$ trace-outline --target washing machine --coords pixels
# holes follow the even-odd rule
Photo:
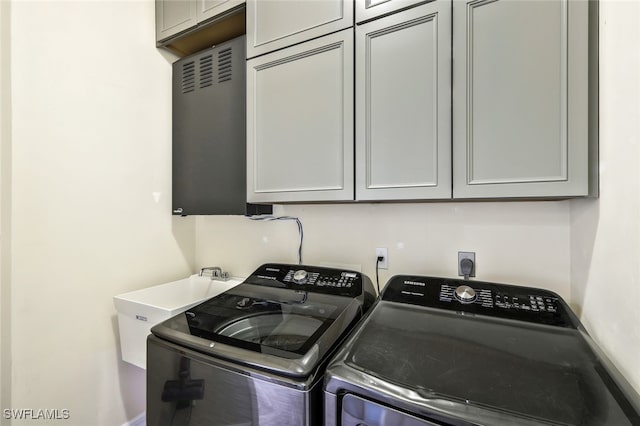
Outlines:
[[[241,284],[152,328],[147,343],[147,425],[283,426],[322,425],[322,379],[327,362],[347,335],[373,304],[375,293],[371,280],[360,272],[304,265],[266,264],[261,266]]]
[[[484,282],[420,276],[398,275],[389,281],[381,298],[329,364],[325,377],[325,426],[395,426],[460,425],[506,426],[575,425],[621,426],[640,425],[640,405],[638,395],[602,353],[564,301],[557,294],[542,289]]]

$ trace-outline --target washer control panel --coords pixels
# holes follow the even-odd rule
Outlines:
[[[478,314],[496,317],[513,319],[552,325],[558,325],[570,327],[574,326],[574,317],[567,305],[557,294],[547,290],[503,284],[478,281],[470,281],[432,277],[406,276],[395,276],[388,282],[381,299],[392,301],[448,310],[468,314]]]
[[[333,271],[330,273],[312,272],[302,269],[296,270],[289,270],[285,276],[284,282],[292,282],[301,285],[314,285],[320,287],[349,288],[353,287],[355,281],[359,278],[359,274],[355,272],[345,271]]]
[[[362,293],[362,276],[359,272],[303,265],[267,264],[262,266],[244,281],[247,283],[315,292],[349,296],[356,296]]]

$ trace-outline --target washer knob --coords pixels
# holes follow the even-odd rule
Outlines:
[[[298,284],[304,284],[307,280],[308,276],[308,272],[304,270],[296,270],[293,276],[293,281]]]
[[[477,295],[474,289],[466,285],[462,285],[457,287],[455,291],[455,297],[462,303],[471,303],[475,301],[477,297]]]

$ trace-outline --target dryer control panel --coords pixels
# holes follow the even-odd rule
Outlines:
[[[477,281],[418,276],[402,276],[393,276],[386,286],[382,296],[383,300],[392,301],[448,310],[468,314],[477,314],[557,326],[574,327],[577,322],[566,303],[555,293],[547,290],[528,287]]]

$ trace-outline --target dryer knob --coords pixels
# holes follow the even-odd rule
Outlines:
[[[293,276],[293,281],[298,284],[305,284],[308,278],[308,272],[304,270],[296,270]]]
[[[462,285],[457,287],[455,291],[455,295],[456,299],[463,303],[471,303],[475,301],[477,297],[477,295],[474,289],[466,285]]]

